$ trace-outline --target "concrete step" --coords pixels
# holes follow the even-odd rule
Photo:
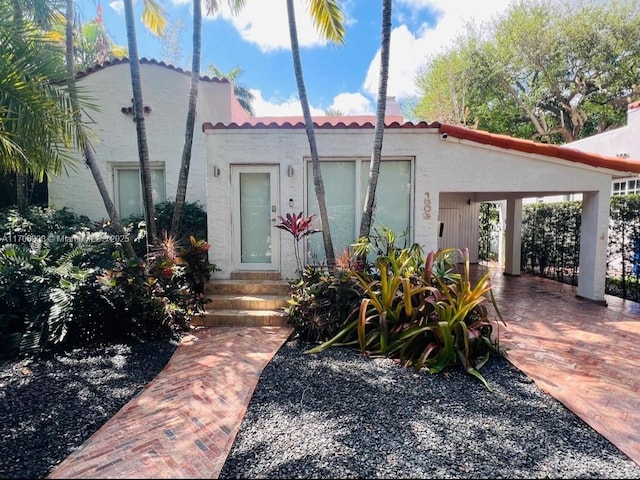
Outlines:
[[[287,318],[282,311],[272,310],[251,310],[235,309],[213,310],[207,309],[204,314],[192,317],[191,325],[196,326],[212,327],[221,326],[287,326]]]
[[[234,280],[280,280],[282,279],[281,275],[279,271],[235,271],[231,273],[231,279]]]
[[[275,295],[288,296],[290,293],[289,283],[284,280],[241,280],[233,279],[229,280],[223,279],[214,279],[206,283],[205,290],[205,294],[214,295]]]
[[[282,295],[246,295],[224,294],[216,294],[210,296],[211,301],[207,304],[208,310],[279,310],[287,305],[287,300],[291,297]]]

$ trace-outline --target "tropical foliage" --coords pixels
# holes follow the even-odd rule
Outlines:
[[[124,256],[120,239],[106,222],[97,224],[66,210],[58,211],[33,207],[25,217],[14,210],[0,212],[0,351],[3,356],[38,353],[44,349],[107,341],[140,341],[170,334],[188,327],[191,316],[202,311],[205,302],[204,285],[215,266],[208,262],[207,252],[210,246],[204,241],[191,237],[186,245],[180,245],[172,237],[165,237],[145,258]]]
[[[288,232],[293,236],[294,242],[294,251],[296,260],[297,262],[298,270],[302,275],[303,267],[300,254],[300,246],[298,242],[309,235],[320,232],[320,229],[313,228],[314,214],[305,217],[302,211],[298,213],[287,213],[285,217],[278,215],[280,222],[275,227]]]
[[[359,349],[363,355],[398,358],[404,366],[412,366],[417,372],[423,368],[432,373],[438,373],[457,364],[490,388],[480,371],[492,353],[500,353],[498,339],[497,322],[490,317],[488,307],[492,306],[498,318],[504,323],[494,298],[488,272],[476,279],[472,277],[467,250],[447,249],[429,253],[425,258],[417,245],[406,248],[395,245],[396,236],[387,229],[377,241],[358,241],[352,254],[354,258],[362,258],[375,246],[377,255],[372,265],[357,269],[350,269],[351,262],[339,262],[345,267],[333,273],[308,266],[300,280],[292,284],[293,294],[285,310],[291,323],[302,338],[323,342],[306,352],[319,353],[332,346],[347,346]],[[454,263],[457,258],[463,258],[463,264]]]
[[[309,265],[303,269],[300,279],[290,283],[291,295],[284,310],[288,318],[288,322],[294,329],[299,338],[309,342],[323,342],[328,340],[336,334],[342,326],[345,319],[350,317],[359,306],[363,291],[348,270],[338,268],[331,274],[321,267]]]
[[[72,159],[68,153],[69,149],[80,146],[81,139],[76,135],[76,126],[69,91],[66,85],[67,74],[59,44],[45,33],[54,12],[45,12],[49,15],[38,24],[39,11],[22,10],[22,16],[18,16],[10,2],[0,2],[0,101],[0,170],[7,172],[25,172],[40,180],[48,174],[59,174],[65,169],[73,167]]]
[[[485,25],[470,24],[448,49],[432,57],[416,81],[421,95],[414,112],[417,118],[458,124],[504,134],[552,143],[567,143],[623,124],[628,103],[639,98],[637,60],[640,56],[640,3],[636,0],[616,0],[605,2],[582,0],[569,2],[554,0],[521,0],[509,6],[504,13]]]
[[[225,78],[233,83],[234,93],[238,101],[242,107],[250,116],[254,116],[255,114],[252,104],[254,100],[254,96],[250,89],[239,82],[239,78],[243,75],[244,72],[242,68],[238,66],[233,67],[230,71],[224,72],[214,65],[208,65],[209,73],[218,78]]]

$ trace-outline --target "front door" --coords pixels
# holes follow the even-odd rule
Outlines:
[[[234,261],[237,270],[279,270],[279,231],[276,227],[279,210],[278,193],[279,177],[278,166],[242,165],[244,166],[232,166],[233,223]]]

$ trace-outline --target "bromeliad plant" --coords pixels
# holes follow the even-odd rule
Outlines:
[[[321,230],[313,227],[314,214],[305,217],[302,211],[298,214],[294,213],[287,213],[285,217],[280,215],[278,216],[280,223],[275,227],[290,232],[294,239],[294,251],[298,267],[298,271],[302,276],[303,268],[300,256],[299,245],[300,240],[309,235],[320,232]]]
[[[357,272],[353,272],[365,293],[356,318],[350,319],[334,337],[307,352],[318,353],[333,345],[357,346],[363,354],[399,358],[404,366],[413,366],[417,372],[424,367],[431,373],[438,373],[459,362],[468,373],[476,377],[489,389],[489,385],[479,371],[492,353],[499,353],[498,339],[493,337],[493,327],[485,303],[491,302],[499,318],[504,323],[494,299],[488,273],[473,284],[470,274],[468,250],[447,249],[429,253],[424,261],[421,271],[415,269],[415,254],[406,249],[390,249],[387,255],[378,255],[375,265],[379,275]],[[454,259],[457,252],[464,261],[462,271],[458,271]]]

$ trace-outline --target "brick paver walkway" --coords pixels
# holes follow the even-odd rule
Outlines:
[[[284,327],[215,327],[199,331],[185,338],[166,367],[148,386],[52,472],[49,478],[217,478],[234,439],[262,369],[292,331]],[[640,365],[640,304],[607,297],[608,307],[577,298],[573,287],[533,276],[510,277],[492,269],[494,293],[508,326],[500,326],[500,340],[511,362],[535,381],[538,386],[555,397],[640,465]]]
[[[576,297],[576,287],[529,275],[517,277],[503,276],[501,272],[495,271],[492,282],[494,293],[508,326],[500,328],[501,345],[507,349],[507,359],[534,380],[539,387],[557,399],[640,465],[640,360],[640,304],[606,295],[607,307]]]
[[[199,330],[184,338],[167,365],[153,381],[52,472],[48,478],[217,478],[229,451],[263,368],[293,331],[287,327],[216,327]]]

